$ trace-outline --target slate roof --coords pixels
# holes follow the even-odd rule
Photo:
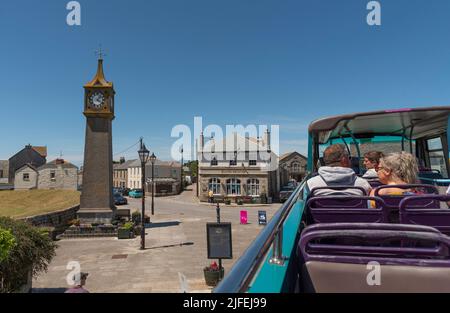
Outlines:
[[[55,169],[60,165],[65,169],[70,168],[74,168],[78,169],[78,167],[71,163],[65,160],[61,160],[64,162],[61,164],[57,164],[57,161],[60,159],[56,159],[43,165],[38,168],[37,170],[41,170],[51,168],[51,169]]]

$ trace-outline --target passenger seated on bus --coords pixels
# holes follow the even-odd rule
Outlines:
[[[398,153],[392,153],[381,158],[379,166],[377,171],[380,182],[386,185],[417,184],[417,180],[418,166],[416,158],[412,154],[404,152],[400,152]],[[379,195],[401,195],[415,193],[408,189],[390,188],[380,189]],[[374,191],[372,191],[370,196],[374,196]]]
[[[318,175],[309,179],[307,182],[307,190],[310,191],[315,188],[319,187],[336,186],[356,186],[361,187],[366,190],[367,194],[370,192],[371,188],[370,184],[364,179],[357,176],[354,171],[350,168],[351,164],[348,152],[342,144],[335,144],[326,148],[323,155],[323,160],[326,166],[321,166],[318,171]],[[330,189],[322,189],[324,190],[319,190],[314,194],[317,196],[341,194],[354,195],[362,195],[362,192],[356,189],[346,189],[337,191]]]
[[[376,151],[370,151],[364,154],[364,162],[363,160],[364,165],[367,170],[365,174],[362,177],[369,180],[378,179],[377,169],[379,166],[380,159],[384,156],[382,152]]]

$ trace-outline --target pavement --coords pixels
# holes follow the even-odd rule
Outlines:
[[[155,215],[151,215],[151,198],[146,198],[146,212],[151,218],[151,227],[146,229],[146,250],[140,250],[140,237],[124,240],[109,238],[63,239],[58,242],[56,255],[49,266],[48,271],[33,280],[33,292],[63,292],[68,286],[66,278],[73,269],[70,265],[79,263],[82,272],[89,272],[86,287],[90,292],[159,292],[168,293],[181,292],[180,274],[186,278],[188,292],[211,292],[212,288],[207,286],[204,281],[203,268],[213,261],[207,259],[206,242],[206,222],[216,222],[216,205],[200,203],[194,194],[195,187],[180,194],[181,195],[155,198]],[[221,222],[232,222],[233,260],[222,260],[226,275],[237,260],[264,227],[258,224],[258,210],[266,210],[268,221],[280,207],[279,203],[267,205],[255,205],[229,206],[221,204]],[[141,199],[129,199],[129,204],[121,207],[141,211]],[[247,210],[249,224],[240,225],[240,210]]]

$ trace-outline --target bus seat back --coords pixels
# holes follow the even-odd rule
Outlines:
[[[447,205],[450,200],[450,196],[442,195],[421,195],[423,196],[409,197],[403,199],[400,203],[399,216],[400,214],[400,223],[407,224],[425,225],[433,227],[450,236],[450,210]],[[436,207],[422,206],[419,203],[429,203],[432,202],[436,202],[440,205]]]
[[[301,289],[306,292],[450,292],[450,238],[431,227],[415,225],[348,223],[338,224],[320,224],[309,226],[304,229],[298,245],[298,251],[301,269]],[[382,275],[378,284],[373,272],[376,268]]]
[[[382,199],[378,197],[356,196],[323,196],[319,197],[314,197],[309,199],[306,205],[307,213],[313,223],[343,223],[347,222],[352,223],[387,223],[389,214],[385,205]],[[375,202],[375,208],[369,208],[368,205],[369,201]]]

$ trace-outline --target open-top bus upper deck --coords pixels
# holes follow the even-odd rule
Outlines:
[[[450,266],[450,242],[447,236],[434,228],[423,226],[414,227],[397,223],[389,224],[389,215],[393,213],[392,208],[381,199],[381,210],[359,208],[359,216],[354,214],[356,210],[345,208],[337,213],[343,216],[348,216],[357,221],[371,219],[380,224],[340,224],[348,226],[342,227],[334,226],[330,229],[314,229],[315,225],[328,225],[319,223],[308,227],[304,237],[303,230],[309,223],[306,212],[312,204],[305,191],[306,181],[320,168],[321,146],[337,143],[344,143],[349,151],[354,150],[353,157],[357,161],[354,165],[361,169],[361,146],[369,142],[383,142],[383,139],[397,141],[399,149],[413,153],[421,162],[423,171],[419,175],[422,183],[437,185],[448,185],[449,170],[448,131],[450,106],[391,110],[341,115],[319,119],[309,125],[308,156],[308,175],[291,196],[280,208],[270,221],[235,264],[230,272],[214,291],[219,292],[284,292],[309,291],[300,283],[306,279],[302,269],[307,261],[322,265],[319,269],[331,277],[329,283],[325,278],[316,283],[316,291],[335,291],[340,289],[328,289],[322,286],[333,285],[332,276],[337,280],[340,276],[332,271],[333,267],[322,266],[331,259],[342,259],[342,263],[354,265],[364,258],[364,253],[368,254],[376,252],[382,264],[407,265],[412,271],[408,276],[433,282],[435,278],[423,277],[419,264],[429,264],[421,258],[428,252],[431,260],[435,257],[443,262],[439,266],[446,268]],[[351,232],[353,237],[370,241],[366,250],[352,246],[340,247],[349,251],[355,251],[356,257],[352,259],[351,254],[346,258],[340,255],[341,251],[332,245],[322,246],[318,245],[325,236],[345,236]],[[386,247],[370,246],[370,242],[380,240],[388,241],[395,236],[394,246],[397,242],[405,242],[406,238],[411,238],[412,234],[416,234],[421,244],[411,243],[414,249],[404,250],[404,246]],[[445,229],[447,221],[450,230],[450,210],[440,211],[433,207],[433,211],[423,220],[435,222],[434,215],[448,214],[437,218],[441,220],[440,229]],[[429,251],[422,251],[421,248],[427,239],[430,245],[440,245],[440,251],[446,251],[446,255],[435,256]],[[435,194],[421,200],[419,206],[445,202],[445,197]],[[450,283],[450,280],[438,281],[429,284],[430,290],[441,284]],[[335,206],[324,215],[328,218],[337,212]],[[405,279],[401,275],[397,277],[395,265],[391,279]],[[394,282],[391,287],[383,291],[399,290]],[[406,261],[401,258],[407,253],[410,258]],[[406,211],[407,201],[401,204]],[[397,202],[396,215],[400,207]],[[351,215],[342,215],[344,211]],[[397,256],[391,253],[396,250]],[[364,198],[358,203],[364,203]],[[436,170],[437,164],[440,170]]]

